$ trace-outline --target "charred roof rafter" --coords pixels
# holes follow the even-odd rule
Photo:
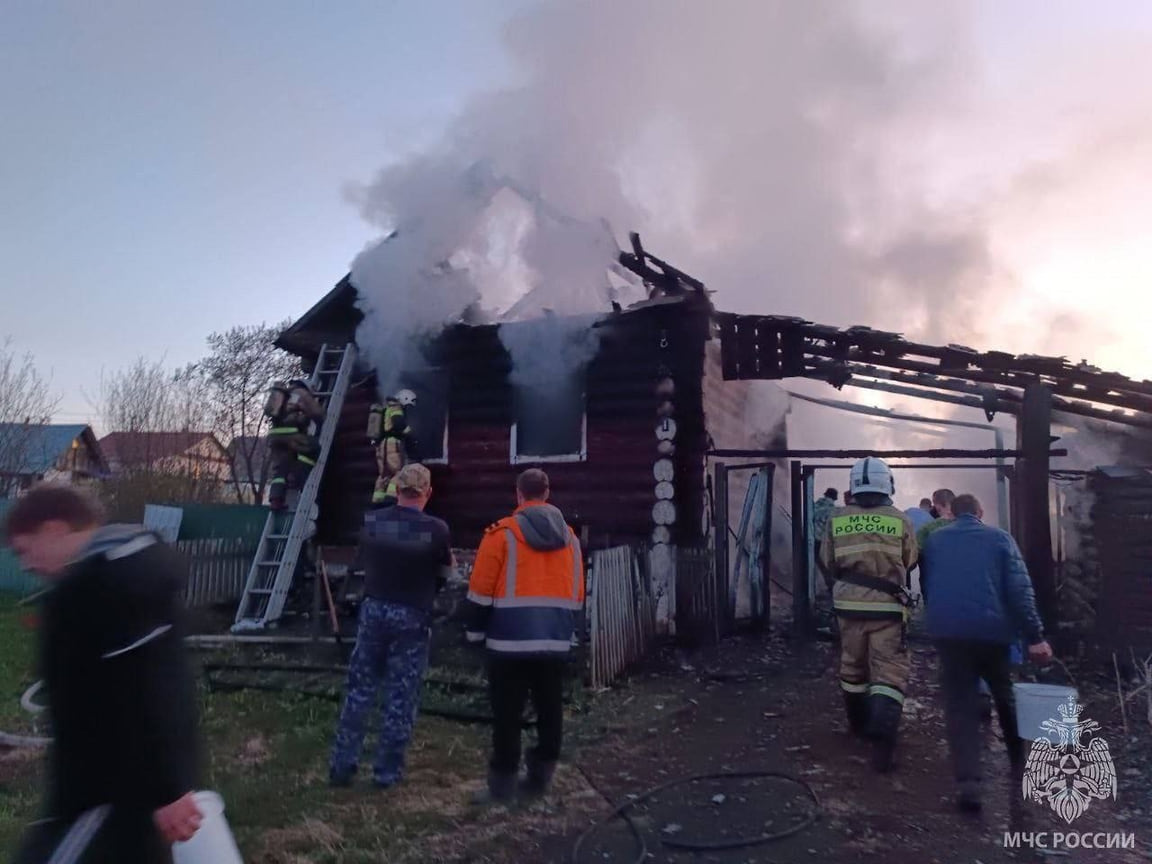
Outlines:
[[[1021,391],[1031,383],[1043,383],[1056,395],[1051,406],[1057,411],[1136,426],[1152,427],[1152,381],[1135,381],[1117,373],[1103,372],[1084,363],[1074,366],[1065,357],[1018,356],[1002,352],[981,352],[959,345],[935,346],[907,341],[899,334],[858,327],[840,329],[790,317],[717,313],[721,337],[723,370],[725,380],[770,379],[804,377],[827,381],[839,389],[847,384],[983,408],[988,413],[1013,413],[1022,400]]]

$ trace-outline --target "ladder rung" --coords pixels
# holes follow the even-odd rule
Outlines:
[[[259,550],[252,565],[251,582],[267,587],[245,587],[233,632],[259,629],[278,620],[283,610],[284,598],[294,576],[287,565],[289,560],[295,560],[298,550],[294,544],[305,542],[295,534],[294,522],[302,509],[311,517],[315,510],[320,476],[326,462],[334,430],[327,430],[321,440],[326,440],[310,480],[301,491],[293,508],[274,512],[268,519]],[[334,409],[332,401],[338,394],[343,400],[347,383],[342,377],[347,371],[348,361],[356,356],[354,346],[350,343],[338,348],[322,346],[309,380],[315,396],[326,401],[325,410],[329,420]],[[274,559],[260,560],[271,554]],[[280,549],[268,544],[280,544]]]

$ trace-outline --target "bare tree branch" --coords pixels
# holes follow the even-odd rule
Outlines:
[[[0,497],[6,496],[15,476],[21,474],[27,458],[32,432],[31,427],[48,423],[59,404],[59,399],[50,392],[48,381],[41,377],[30,353],[17,353],[10,338],[0,341]]]
[[[187,370],[204,386],[203,397],[211,428],[221,440],[227,443],[233,478],[233,490],[238,501],[262,502],[270,475],[270,454],[264,442],[265,426],[263,406],[267,391],[273,381],[298,377],[302,374],[299,359],[273,346],[274,340],[291,322],[285,321],[275,325],[264,324],[234,327],[221,333],[212,333],[207,340],[210,354]]]
[[[130,367],[102,380],[99,411],[103,425],[109,433],[125,433],[117,438],[116,452],[110,454],[114,476],[104,485],[111,511],[121,518],[139,519],[145,504],[219,500],[222,485],[227,479],[225,454],[216,444],[193,441],[195,436],[180,433],[202,433],[204,437],[210,436],[202,381],[186,369],[174,373],[166,369],[162,361],[150,361],[140,356]],[[204,452],[187,452],[193,446],[206,448]],[[182,434],[174,442],[172,435]]]

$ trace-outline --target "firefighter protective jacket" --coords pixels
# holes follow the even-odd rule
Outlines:
[[[308,387],[295,386],[291,389],[288,401],[280,417],[275,420],[270,434],[277,435],[288,435],[305,431],[310,421],[324,419],[324,409]]]
[[[585,595],[583,563],[578,539],[557,507],[541,502],[529,502],[488,528],[478,550],[469,584],[467,639],[475,643],[484,642],[489,651],[507,657],[562,656],[569,653],[578,613],[582,610]]]
[[[833,581],[833,606],[838,616],[858,618],[904,620],[906,607],[901,601],[909,570],[916,563],[918,551],[912,525],[907,516],[893,506],[885,505],[872,508],[852,505],[835,510],[829,520],[820,551],[820,565]]]

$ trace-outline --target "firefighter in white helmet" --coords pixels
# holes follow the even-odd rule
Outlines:
[[[411,430],[407,416],[407,409],[414,407],[417,400],[416,394],[410,389],[402,389],[386,399],[385,404],[372,406],[369,413],[368,436],[376,449],[378,474],[372,499],[373,505],[380,507],[395,503],[396,498],[393,480],[403,466],[414,458]]]
[[[894,480],[889,466],[881,459],[870,457],[858,461],[851,470],[850,489],[854,503],[833,511],[820,546],[819,566],[833,583],[833,604],[841,634],[840,683],[852,732],[873,739],[873,768],[884,773],[891,768],[909,673],[909,658],[903,635],[911,600],[907,588],[908,574],[918,555],[913,526],[905,514],[893,506]]]

